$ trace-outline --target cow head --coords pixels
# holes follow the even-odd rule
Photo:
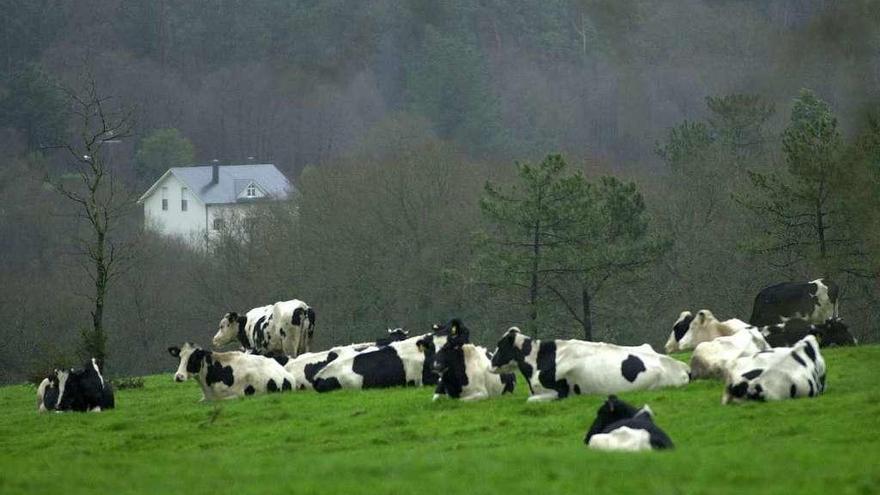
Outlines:
[[[170,354],[180,360],[179,366],[173,379],[178,382],[184,382],[193,375],[197,375],[201,370],[204,364],[206,352],[197,345],[192,343],[187,342],[181,347],[169,347],[168,350]]]
[[[408,338],[409,332],[401,328],[397,328],[393,329],[387,329],[389,340],[393,342],[397,341],[401,341]]]
[[[37,405],[38,411],[43,412],[57,409],[60,396],[59,391],[59,383],[58,376],[59,370],[55,369],[49,377],[45,378],[40,384],[37,391]]]
[[[856,345],[857,341],[849,331],[848,326],[844,323],[842,318],[829,318],[825,323],[816,326],[817,330],[815,334],[820,345],[824,347],[829,346],[845,346]]]
[[[432,371],[440,375],[452,370],[461,374],[464,370],[464,353],[461,345],[450,339],[436,352],[432,365]]]
[[[687,332],[694,317],[690,311],[683,311],[673,326],[673,330],[669,337],[668,341],[665,345],[665,349],[667,353],[676,352],[681,351],[680,342]]]
[[[246,316],[239,315],[235,312],[229,312],[224,315],[219,324],[219,328],[212,340],[212,344],[216,347],[218,347],[234,341],[238,338],[240,340],[239,333],[243,334],[245,325],[247,320]]]
[[[515,371],[515,367],[518,361],[522,360],[527,353],[523,349],[527,342],[530,342],[530,338],[522,334],[517,327],[511,327],[502,337],[498,342],[492,358],[490,371],[494,373],[505,373]]]
[[[621,400],[616,395],[610,395],[606,401],[600,407],[597,412],[596,418],[587,433],[584,439],[584,443],[588,444],[593,435],[600,433],[608,426],[613,423],[622,420],[631,418],[637,415],[640,411],[631,405]],[[649,413],[651,409],[642,409]]]

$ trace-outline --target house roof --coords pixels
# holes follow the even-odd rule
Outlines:
[[[212,184],[212,165],[202,166],[178,167],[171,168],[156,181],[139,199],[138,204],[142,202],[153,193],[158,186],[169,174],[173,174],[177,179],[184,183],[197,198],[204,204],[224,204],[251,201],[245,198],[239,198],[240,193],[252,182],[268,196],[274,199],[287,199],[295,190],[293,186],[283,174],[272,164],[250,164],[246,165],[218,165],[219,179],[217,184]]]

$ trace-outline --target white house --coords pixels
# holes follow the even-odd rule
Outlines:
[[[227,225],[233,217],[243,218],[254,203],[269,200],[282,200],[290,198],[294,191],[292,184],[273,164],[250,164],[246,165],[213,165],[169,168],[139,199],[138,203],[143,205],[145,222],[148,228],[166,235],[181,237],[193,245],[204,246],[205,241]]]

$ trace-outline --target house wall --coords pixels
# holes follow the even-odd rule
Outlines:
[[[176,178],[173,174],[169,174],[143,202],[145,220],[149,228],[165,235],[178,236],[192,243],[204,242],[206,212],[206,207],[191,191],[187,190],[186,194],[188,202],[187,211],[181,211],[181,188],[188,187]],[[162,187],[167,187],[168,210],[162,210]]]

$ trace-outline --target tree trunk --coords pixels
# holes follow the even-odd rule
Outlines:
[[[591,310],[591,296],[585,282],[582,286],[582,302],[583,312],[582,325],[584,333],[584,340],[591,341],[593,337],[592,333]]]
[[[538,282],[538,276],[540,253],[540,221],[535,222],[533,240],[533,258],[531,279],[529,295],[529,300],[530,312],[529,316],[533,329],[537,316]]]

